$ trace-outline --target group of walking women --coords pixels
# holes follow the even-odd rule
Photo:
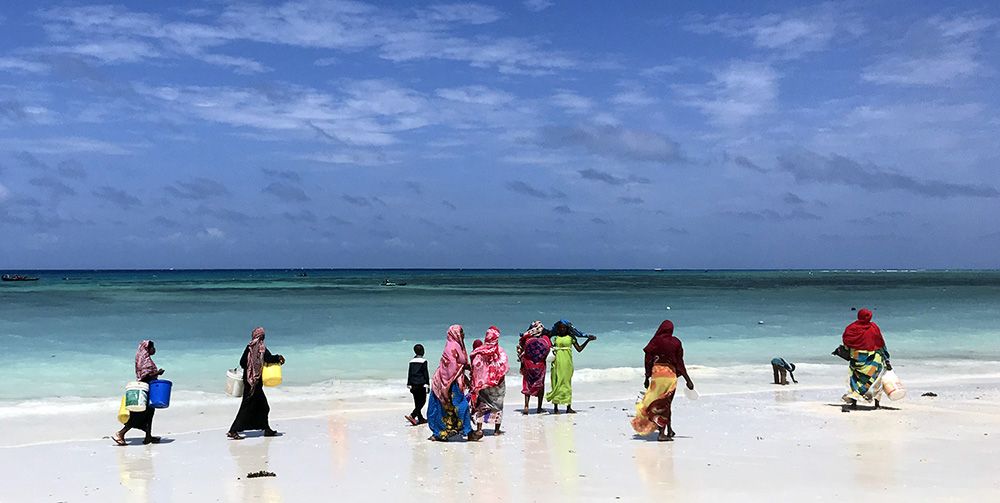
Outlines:
[[[280,434],[270,427],[268,419],[270,408],[263,390],[263,381],[262,376],[264,364],[285,364],[285,358],[281,355],[272,355],[265,345],[265,331],[261,326],[252,331],[251,338],[240,359],[240,365],[243,369],[243,393],[240,408],[226,436],[231,440],[241,440],[245,437],[240,432],[251,430],[262,430],[264,436],[271,437]],[[144,444],[159,443],[160,438],[152,435],[152,421],[155,409],[147,406],[144,412],[130,412],[129,417],[123,428],[112,436],[115,443],[122,446],[126,445],[125,434],[134,427],[145,433]],[[164,374],[166,370],[158,368],[151,358],[155,353],[155,346],[152,340],[142,340],[138,347],[135,360],[135,371],[137,380],[148,383]]]
[[[494,424],[494,435],[500,435],[506,389],[505,377],[510,369],[507,354],[500,345],[500,330],[493,325],[487,330],[482,341],[476,340],[471,353],[466,350],[464,327],[456,324],[449,327],[440,363],[432,378],[427,418],[432,440],[445,441],[460,434],[472,442],[483,438],[483,424]],[[536,413],[542,412],[542,397],[553,404],[553,413],[559,414],[559,405],[565,405],[566,413],[572,413],[573,349],[581,353],[596,336],[583,334],[567,320],[560,320],[548,331],[540,321],[534,321],[520,337],[517,347],[524,399],[523,414],[528,415],[531,397],[537,397]],[[674,324],[665,319],[644,349],[645,393],[636,406],[636,414],[630,423],[637,434],[658,433],[657,440],[670,441],[675,435],[671,422],[671,408],[679,377],[683,377],[687,388],[693,390],[694,384],[686,369],[681,341],[673,335]],[[851,406],[856,406],[858,400],[879,402],[878,377],[891,368],[884,338],[869,309],[860,309],[857,320],[848,326],[842,335],[843,357],[850,362],[849,392],[842,399]],[[266,437],[278,435],[268,424],[269,407],[262,385],[262,370],[265,363],[285,364],[284,356],[271,354],[264,342],[264,328],[254,329],[240,360],[243,371],[244,390],[240,408],[227,434],[230,439],[239,440],[244,430],[263,430]],[[165,373],[150,358],[156,353],[153,341],[144,340],[138,346],[135,361],[136,379],[147,383]],[[124,434],[134,427],[146,433],[143,443],[157,443],[160,439],[151,434],[154,408],[147,408],[145,412],[132,413],[123,428],[111,437],[118,445],[125,445]],[[544,386],[550,352],[552,357],[549,392]]]
[[[464,330],[459,324],[448,328],[446,344],[438,368],[431,381],[431,395],[428,407],[428,424],[432,433],[430,440],[443,441],[461,435],[473,441],[483,438],[483,424],[494,424],[494,435],[502,434],[501,426],[506,389],[505,376],[509,369],[508,357],[499,344],[500,330],[493,325],[488,329],[482,341],[476,340],[471,354],[466,351]],[[553,413],[559,413],[559,405],[565,404],[567,413],[573,413],[572,402],[573,348],[580,353],[596,336],[584,335],[567,320],[559,320],[549,332],[540,321],[535,321],[520,338],[517,348],[523,378],[522,393],[526,399],[523,414],[528,414],[530,397],[538,396],[538,412],[542,411],[541,402],[543,394],[553,405]],[[546,359],[552,353],[551,391],[545,395]]]

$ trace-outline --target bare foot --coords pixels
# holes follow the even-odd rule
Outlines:
[[[237,432],[229,432],[225,435],[231,440],[241,440],[245,438]]]
[[[576,411],[569,406],[567,406],[566,411],[566,413],[570,414],[574,414],[578,412]]]
[[[529,410],[526,408],[521,411],[522,413],[522,415],[527,415],[529,414]]]
[[[662,442],[673,441],[673,438],[660,432],[656,440]]]
[[[148,436],[142,441],[144,445],[152,444],[156,444],[160,443],[161,439],[160,437]]]
[[[113,441],[119,446],[123,446],[127,445],[123,435],[122,436],[119,432],[115,432],[112,436]]]
[[[416,419],[409,415],[405,415],[404,418],[413,425],[415,426],[418,424]]]
[[[539,406],[536,410],[536,413],[540,413],[539,414],[543,413],[543,408]]]

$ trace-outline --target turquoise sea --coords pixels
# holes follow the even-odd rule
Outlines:
[[[777,354],[797,362],[834,363],[831,353],[845,325],[855,319],[851,307],[872,307],[895,359],[1000,361],[1000,271],[633,271],[481,270],[217,270],[207,271],[3,271],[40,276],[36,283],[0,283],[0,410],[32,401],[114,399],[133,376],[134,352],[140,339],[154,339],[159,350],[154,359],[179,391],[222,393],[225,369],[235,367],[253,326],[265,326],[271,351],[286,355],[285,384],[292,387],[313,387],[337,394],[377,394],[380,388],[400,388],[414,342],[425,344],[433,372],[449,324],[463,324],[469,345],[493,323],[501,329],[504,346],[512,355],[518,334],[537,318],[550,325],[562,317],[600,338],[576,359],[581,378],[613,378],[613,372],[595,370],[642,366],[642,347],[664,318],[674,320],[689,363],[717,367],[762,364]],[[383,279],[407,284],[394,287],[380,286]]]

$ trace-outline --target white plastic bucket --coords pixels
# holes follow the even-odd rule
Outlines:
[[[884,373],[881,379],[882,390],[891,400],[896,401],[903,399],[906,396],[907,392],[901,381],[895,373],[894,371],[890,370]]]
[[[149,384],[138,381],[134,381],[127,384],[125,390],[125,403],[126,409],[130,412],[142,412],[146,410],[148,404]]]
[[[689,389],[685,386],[683,389],[684,394],[687,399],[693,400],[697,400],[700,396],[697,390],[693,389]]]
[[[237,369],[229,369],[226,373],[226,394],[235,397],[243,397],[244,384],[241,372]]]

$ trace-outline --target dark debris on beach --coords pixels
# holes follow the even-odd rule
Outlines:
[[[251,478],[268,477],[276,477],[275,473],[262,470],[257,472],[248,473],[246,477],[249,479]]]

